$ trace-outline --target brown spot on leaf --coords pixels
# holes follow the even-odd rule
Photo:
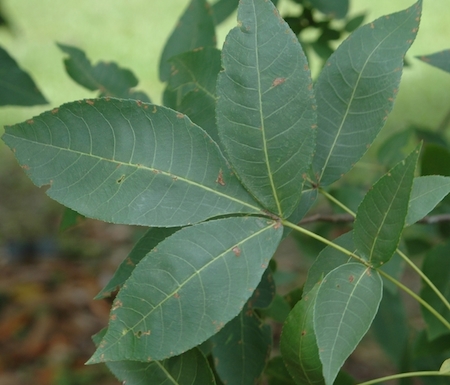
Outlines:
[[[89,99],[88,100],[87,98],[86,103],[92,106],[93,104],[94,106],[94,101]]]
[[[133,266],[135,266],[134,262],[132,261],[130,257],[127,257],[126,260],[126,265]]]
[[[35,123],[34,122],[34,120],[32,119],[28,120],[27,119],[26,123],[31,124]]]
[[[272,87],[275,87],[279,85],[284,83],[286,80],[286,78],[278,77],[275,79],[274,80],[272,84]]]
[[[112,311],[116,310],[121,307],[123,306],[123,304],[120,300],[116,300],[113,304],[113,305],[111,309]]]
[[[25,170],[29,170],[31,168],[27,165],[22,165],[21,168]]]
[[[232,250],[236,257],[239,257],[241,254],[241,250],[238,246],[234,246]]]
[[[58,113],[59,109],[60,108],[53,108],[55,109],[51,110],[51,113],[54,114]]]
[[[307,334],[306,330],[303,330],[301,333],[302,336],[305,336]]]
[[[153,107],[152,113],[156,113],[157,111],[157,109],[155,105]]]
[[[176,117],[180,119],[184,118],[184,114],[180,113],[177,113]]]
[[[370,28],[373,29],[375,28],[373,21],[371,24],[370,22]]]
[[[180,298],[180,295],[178,293],[174,293],[173,297],[174,295],[174,299],[175,297],[176,299]]]
[[[351,284],[354,280],[354,276],[352,275],[350,275],[349,280],[349,281]]]
[[[225,183],[223,179],[223,173],[221,169],[220,168],[218,176],[216,180],[216,183],[220,184],[221,186],[225,186]]]

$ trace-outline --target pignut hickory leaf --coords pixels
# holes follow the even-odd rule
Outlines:
[[[140,361],[162,360],[182,353],[198,345],[216,333],[239,313],[258,285],[265,270],[280,241],[283,231],[281,224],[265,218],[251,217],[233,217],[206,222],[184,228],[163,241],[140,261],[117,296],[112,307],[108,331],[90,362],[134,360]]]
[[[315,87],[316,91],[318,121],[317,144],[313,165],[317,183],[327,185],[335,181],[352,168],[367,150],[383,126],[387,117],[391,110],[398,90],[402,72],[404,56],[415,38],[420,20],[422,2],[419,1],[411,7],[403,11],[382,17],[354,31],[338,48],[327,62],[318,79]]]
[[[113,98],[72,102],[15,126],[7,127],[3,139],[13,150],[22,167],[37,186],[50,185],[47,194],[52,198],[86,216],[114,223],[131,224],[164,227],[180,226],[201,221],[215,216],[234,213],[254,213],[259,211],[258,205],[246,191],[231,171],[217,146],[204,130],[192,123],[185,115],[166,108],[130,100],[119,100]]]
[[[310,74],[307,61],[298,40],[270,1],[252,0],[244,0],[239,3],[238,14],[238,26],[228,34],[222,51],[222,65],[224,69],[219,75],[217,89],[218,101],[216,110],[219,134],[229,159],[239,178],[249,191],[266,209],[282,217],[289,217],[299,203],[304,174],[309,169],[314,148],[315,126],[316,117],[314,109],[315,105]]]
[[[401,234],[405,224],[416,165],[419,154],[420,145],[404,160],[399,163],[380,179],[366,195],[358,208],[355,220],[353,233],[354,237],[354,243],[357,249],[373,266],[377,267],[389,261],[398,246]]]

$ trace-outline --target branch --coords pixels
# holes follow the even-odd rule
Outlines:
[[[319,222],[342,223],[351,223],[354,221],[354,217],[349,214],[335,214],[331,215],[323,214],[315,214],[302,219],[299,223],[299,225],[302,225],[310,223]],[[423,224],[433,224],[446,222],[450,222],[450,214],[440,214],[434,215],[426,216],[417,222]]]

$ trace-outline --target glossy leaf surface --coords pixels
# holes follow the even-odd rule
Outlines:
[[[49,103],[38,89],[36,85],[29,74],[22,70],[14,59],[9,55],[7,51],[0,47],[0,106],[8,105],[31,106]]]
[[[160,360],[182,353],[203,342],[217,332],[228,322],[238,314],[257,286],[281,238],[282,228],[276,223],[263,218],[251,217],[235,217],[206,222],[182,229],[163,241],[138,264],[118,295],[113,305],[107,333],[90,362],[133,360],[139,361]]]
[[[235,318],[225,325],[221,331],[213,337],[213,356],[216,363],[216,370],[224,384],[233,384],[240,385],[255,384],[260,377],[267,362],[272,345],[272,331],[270,326],[262,322],[250,307],[246,306]]]
[[[283,327],[280,345],[281,352],[289,372],[297,384],[302,385],[316,385],[325,384],[322,372],[322,365],[319,357],[319,353],[314,328],[313,316],[316,297],[319,285],[315,285],[295,306],[290,313]]]
[[[450,192],[450,177],[434,175],[424,176],[415,178],[413,184],[409,205],[408,214],[406,220],[406,226],[413,224],[424,217],[435,208],[438,203],[442,201]]]
[[[417,56],[417,58],[433,66],[443,70],[447,72],[450,72],[450,49],[447,49],[433,54],[420,56]]]
[[[108,283],[94,299],[99,299],[109,297],[114,291],[119,289],[130,276],[136,266],[144,257],[162,241],[180,229],[179,227],[174,227],[170,228],[151,228],[141,237],[125,260],[119,265],[114,275]]]
[[[170,78],[171,66],[168,60],[173,57],[182,53],[194,50],[203,47],[216,47],[215,24],[211,7],[206,0],[191,0],[188,6],[178,22],[175,29],[169,38],[165,46],[161,56],[159,68],[160,81],[166,81]]]
[[[340,369],[348,357],[356,347],[369,328],[377,312],[382,296],[382,281],[377,271],[370,269],[359,263],[349,263],[332,270],[323,280],[318,290],[314,312],[314,328],[316,335],[320,358],[323,366],[323,373],[326,385],[332,385]]]
[[[416,165],[419,153],[418,147],[403,161],[399,163],[380,179],[366,195],[358,209],[354,225],[354,242],[357,249],[366,259],[376,267],[388,262],[398,246],[408,210],[408,204],[410,197]]]
[[[284,217],[290,216],[299,203],[303,182],[304,174],[309,168],[314,147],[315,127],[315,105],[309,68],[304,54],[298,40],[270,1],[250,0],[242,0],[238,10],[238,27],[234,28],[228,35],[224,45],[222,64],[225,70],[219,74],[218,89],[217,116],[219,135],[234,169],[243,183],[262,205],[270,211]]]
[[[421,11],[421,0],[404,11],[381,17],[375,21],[358,29],[342,44],[338,48],[328,61],[320,74],[315,87],[316,91],[318,122],[317,147],[313,163],[313,167],[318,183],[327,185],[335,181],[352,168],[367,150],[384,124],[387,117],[392,108],[399,86],[403,64],[403,57],[415,38],[418,28]]]
[[[136,93],[131,89],[138,85],[138,80],[130,70],[121,68],[115,62],[100,62],[93,66],[83,51],[75,47],[57,43],[58,47],[65,53],[70,56],[64,60],[66,71],[73,80],[82,86],[92,91],[99,90],[101,96],[109,96],[123,98],[139,99],[145,102],[150,102],[148,96],[141,92]]]
[[[37,186],[50,184],[47,194],[54,199],[86,216],[114,223],[133,224],[152,226],[180,226],[201,221],[218,215],[259,211],[258,206],[232,173],[217,146],[204,131],[183,115],[166,108],[129,100],[101,99],[69,103],[18,125],[7,127],[3,139],[14,151],[19,162]]]
[[[450,303],[450,270],[449,266],[450,246],[450,242],[449,241],[440,245],[428,252],[425,258],[422,269],[423,273],[430,279],[447,300]],[[434,308],[450,323],[450,311],[442,301],[427,284],[423,281],[420,296]],[[443,335],[450,334],[450,330],[443,325],[439,320],[426,309],[422,307],[422,313],[427,325],[427,335],[429,340],[433,340]]]

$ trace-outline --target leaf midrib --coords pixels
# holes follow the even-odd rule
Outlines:
[[[133,326],[124,331],[121,337],[117,339],[110,345],[103,349],[103,353],[109,350],[122,340],[124,336],[133,331],[152,314],[158,309],[162,307],[164,303],[170,299],[195,277],[199,276],[201,272],[224,256],[228,253],[233,252],[233,247],[240,246],[251,239],[259,235],[273,227],[275,223],[274,221],[271,221],[270,225],[268,225],[264,228],[254,233],[238,242],[239,243],[234,244],[218,255],[199,269],[195,269],[195,272],[191,275],[183,282],[179,284],[176,289],[167,295],[166,298],[161,301],[157,304]]]
[[[243,205],[259,213],[263,209],[229,195],[225,194],[213,189],[181,176],[170,173],[169,172],[143,165],[138,166],[132,163],[109,159],[96,155],[57,146],[50,144],[41,143],[25,138],[20,138],[10,134],[5,133],[4,136],[9,136],[13,138],[39,145],[69,152],[82,156],[90,157],[102,161],[114,163],[120,166],[129,166],[138,169],[146,170],[155,174],[163,175],[171,178],[172,179],[176,178],[178,181],[182,181],[188,184],[230,200]]]
[[[258,92],[259,112],[261,124],[261,128],[263,145],[263,149],[266,167],[267,167],[268,176],[273,196],[277,207],[277,211],[278,215],[282,216],[282,211],[276,187],[274,183],[269,157],[266,138],[265,125],[265,121],[263,113],[262,93],[261,90],[262,89],[260,72],[259,59],[258,31],[258,23],[256,19],[256,15],[257,15],[254,2],[252,2],[254,12],[255,22],[255,43],[255,58],[256,64],[255,66],[257,75],[258,87]]]

